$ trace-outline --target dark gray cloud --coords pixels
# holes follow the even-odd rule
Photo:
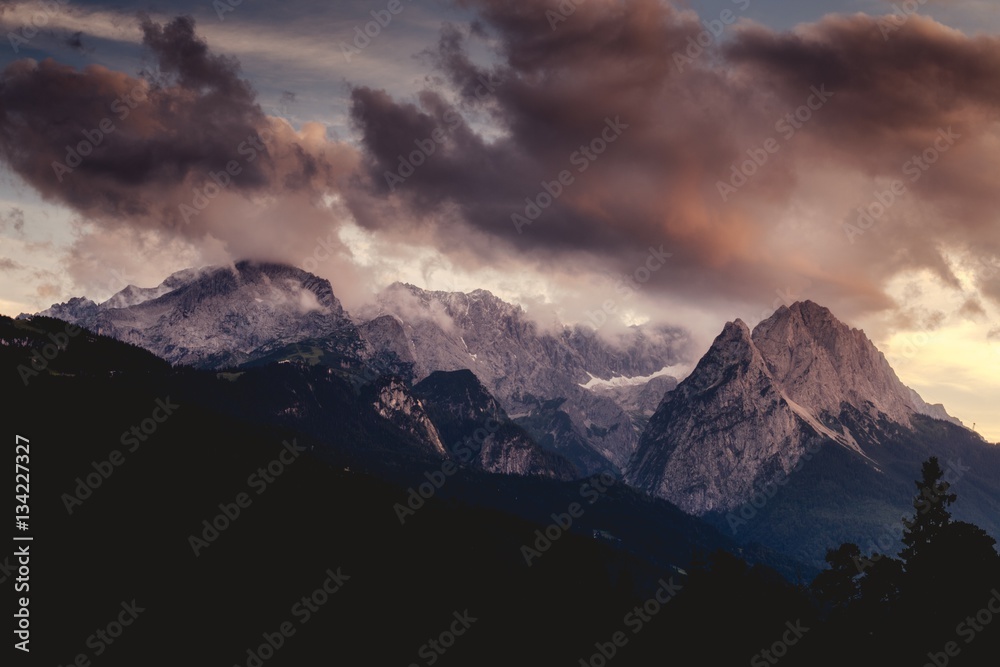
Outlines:
[[[418,104],[394,100],[387,92],[356,89],[352,114],[364,140],[368,190],[382,201],[389,193],[385,179],[433,128],[445,125],[448,112],[464,114],[432,156],[390,194],[390,205],[364,206],[363,224],[385,230],[448,216],[446,244],[456,242],[455,219],[470,231],[466,244],[484,235],[525,257],[570,259],[584,253],[617,270],[629,270],[646,247],[663,243],[675,253],[671,270],[654,275],[653,288],[689,299],[754,300],[792,283],[809,281],[810,295],[847,313],[887,307],[886,282],[901,271],[927,268],[953,287],[959,286],[944,252],[970,253],[984,259],[1000,256],[995,213],[1000,202],[990,177],[998,158],[984,146],[995,140],[1000,98],[1000,40],[967,36],[916,16],[885,40],[876,17],[833,16],[786,33],[751,24],[731,26],[726,41],[706,40],[707,48],[691,46],[707,36],[696,18],[654,0],[585,3],[553,25],[550,5],[468,0],[461,4],[478,9],[483,22],[470,31],[445,25],[433,58],[458,101],[453,109],[444,104],[439,91],[425,93]],[[564,169],[575,181],[530,225],[517,229],[510,216],[520,212]],[[846,226],[895,180],[904,188],[877,225],[852,238]],[[777,152],[728,198],[720,196],[719,185],[770,139],[776,140]],[[608,119],[618,119],[629,128],[580,173],[571,159],[600,134]],[[487,68],[473,63],[467,41],[485,36],[498,44],[498,62]],[[502,136],[489,141],[471,131],[463,119],[471,114],[486,114]],[[815,207],[823,212],[800,221],[791,218]],[[786,116],[798,110],[811,118],[806,124]],[[493,245],[484,256],[500,254]]]
[[[47,198],[65,203],[90,218],[125,224],[174,229],[195,238],[209,232],[208,216],[184,213],[181,205],[193,206],[214,172],[232,193],[295,192],[315,184],[328,185],[334,167],[273,125],[260,108],[252,85],[242,77],[238,61],[212,53],[195,32],[193,19],[180,17],[163,26],[146,18],[142,23],[144,42],[158,66],[141,78],[94,65],[80,70],[51,61],[18,60],[0,74],[0,150],[8,165]],[[232,161],[240,172],[226,180],[224,173]]]
[[[973,257],[980,268],[1000,259],[996,187],[1000,62],[1000,41],[990,37],[969,37],[916,15],[885,39],[874,16],[834,16],[782,33],[749,23],[729,26],[722,41],[708,34],[697,17],[658,0],[588,1],[555,21],[552,3],[461,0],[478,18],[471,25],[444,24],[427,60],[436,71],[414,98],[364,85],[352,88],[350,113],[360,147],[330,140],[322,128],[290,125],[265,115],[236,60],[211,52],[189,18],[142,23],[144,42],[156,67],[139,78],[92,65],[81,71],[51,61],[14,63],[0,75],[0,152],[7,163],[46,197],[65,203],[106,228],[143,228],[221,243],[233,254],[258,253],[296,263],[348,215],[383,238],[432,244],[461,265],[504,267],[513,259],[541,268],[576,266],[579,272],[633,274],[652,246],[672,253],[671,262],[649,278],[648,292],[698,304],[770,304],[774,292],[809,284],[802,296],[828,304],[844,317],[893,305],[885,286],[901,272],[930,269],[947,285],[959,288],[948,254]],[[231,159],[240,162],[241,173],[212,206],[189,220],[178,211]],[[116,127],[72,173],[57,173],[52,166],[108,116]],[[901,188],[872,224],[852,234],[860,214],[899,182]],[[982,297],[1000,303],[997,277],[974,269]],[[265,131],[275,137],[249,160],[239,148]],[[112,115],[133,89],[143,93],[126,116]],[[733,186],[733,170],[749,163],[754,174]],[[250,205],[268,198],[283,202],[258,215]],[[933,163],[916,162],[937,146]]]

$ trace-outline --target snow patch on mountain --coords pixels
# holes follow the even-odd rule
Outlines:
[[[641,385],[647,384],[655,378],[666,376],[672,377],[679,381],[691,373],[693,367],[687,364],[666,365],[660,370],[648,375],[640,376],[615,376],[609,379],[602,379],[588,372],[591,379],[585,383],[579,383],[580,388],[593,389],[600,387],[621,387]]]

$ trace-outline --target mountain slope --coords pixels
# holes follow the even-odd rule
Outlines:
[[[524,429],[513,423],[498,402],[483,386],[470,370],[448,372],[435,372],[413,387],[413,392],[427,407],[428,413],[448,445],[449,454],[458,459],[469,458],[482,470],[504,474],[535,475],[566,480],[579,477],[575,468],[566,459],[539,446]]]
[[[751,339],[749,329],[741,320],[728,324],[690,376],[668,395],[650,421],[626,477],[629,483],[650,493],[670,500],[687,511],[699,513],[714,509],[728,509],[749,497],[759,476],[790,469],[805,450],[805,443],[811,435],[807,426],[792,408]]]
[[[841,535],[840,542],[874,538],[873,531],[907,510],[912,479],[926,457],[944,451],[957,459],[979,457],[987,468],[1000,470],[1000,448],[988,446],[979,436],[948,419],[943,430],[927,424],[943,424],[924,413],[948,415],[942,409],[932,409],[899,380],[883,356],[863,333],[845,326],[826,309],[809,301],[781,308],[751,331],[740,321],[728,324],[692,373],[667,395],[652,417],[626,473],[626,480],[636,487],[672,501],[691,513],[727,519],[731,527],[745,525],[746,514],[779,517],[784,512],[802,512],[804,519],[765,521],[743,535],[772,547],[785,548],[814,563],[822,559],[830,535]],[[990,519],[987,508],[1000,507],[1000,482],[985,479],[973,490],[969,510],[988,529],[1000,535],[1000,520]],[[780,525],[800,526],[798,534],[788,534]]]
[[[679,330],[635,328],[610,343],[591,331],[579,328],[545,332],[520,309],[481,289],[470,293],[432,292],[397,283],[383,291],[359,328],[373,349],[390,352],[413,365],[414,379],[420,381],[434,371],[471,370],[505,408],[541,445],[570,459],[581,470],[590,473],[624,467],[638,443],[639,429],[614,395],[582,387],[594,378],[645,377],[676,364],[687,340]]]
[[[904,386],[886,360],[861,330],[851,329],[835,318],[829,310],[810,301],[805,301],[781,308],[754,329],[753,341],[776,380],[792,400],[808,407],[818,415],[838,415],[843,402],[862,409],[873,417],[880,414],[899,424],[909,425],[911,416],[918,411],[914,399],[917,393]]]

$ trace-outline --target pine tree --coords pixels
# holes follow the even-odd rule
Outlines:
[[[957,498],[956,494],[949,493],[950,485],[944,478],[944,473],[936,457],[931,457],[922,465],[922,479],[916,483],[918,493],[913,500],[913,507],[917,511],[913,519],[903,519],[905,528],[902,541],[906,547],[899,554],[908,565],[913,564],[936,538],[940,536],[944,530],[951,522],[951,516],[948,508]]]

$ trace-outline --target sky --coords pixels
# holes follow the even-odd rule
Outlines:
[[[371,0],[367,2],[175,2],[169,4],[54,0],[0,3],[0,312],[14,316],[82,295],[101,301],[128,284],[152,287],[175,270],[248,258],[288,262],[329,279],[348,310],[359,308],[393,280],[444,290],[486,289],[521,306],[542,324],[597,324],[602,332],[645,321],[686,327],[700,355],[727,321],[740,318],[752,326],[782,305],[810,298],[869,335],[906,383],[995,442],[1000,441],[1000,190],[995,184],[1000,165],[1000,9],[982,0],[832,0],[804,3],[771,0],[655,1]]]

